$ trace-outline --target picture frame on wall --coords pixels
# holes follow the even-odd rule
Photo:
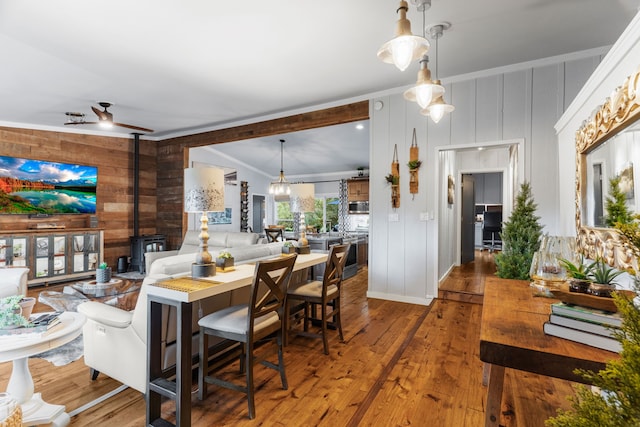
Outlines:
[[[448,175],[447,192],[447,200],[449,205],[451,205],[454,203],[455,195],[455,186],[454,179],[452,175]]]
[[[625,165],[625,166],[619,174],[620,178],[620,184],[619,182],[620,191],[625,194],[627,200],[631,200],[634,199],[634,177],[633,164],[630,162]]]
[[[232,208],[225,208],[224,212],[207,212],[208,224],[232,224]]]

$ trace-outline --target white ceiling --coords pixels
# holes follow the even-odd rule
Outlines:
[[[419,66],[416,62],[405,73],[377,60],[376,53],[381,44],[393,37],[398,0],[265,0],[225,1],[199,0],[115,0],[110,2],[91,0],[0,0],[0,125],[104,135],[95,125],[64,126],[66,111],[85,113],[88,121],[96,118],[89,107],[100,101],[111,101],[114,121],[156,130],[144,138],[163,139],[312,109],[319,105],[332,105],[369,98],[369,94],[414,84]],[[453,26],[439,42],[437,76],[444,79],[508,65],[610,45],[617,39],[638,10],[638,0],[434,0],[426,15],[426,25],[448,20]],[[312,155],[333,154],[346,147],[343,139],[334,147],[328,141],[309,138],[322,149]],[[414,34],[422,34],[422,15],[411,2],[409,16]],[[108,135],[127,136],[127,128],[114,128]],[[289,149],[285,147],[285,172],[288,159]],[[433,47],[430,68],[435,71]],[[275,143],[279,164],[279,143]]]

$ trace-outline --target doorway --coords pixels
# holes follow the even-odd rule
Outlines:
[[[442,281],[456,266],[475,257],[476,244],[484,246],[484,236],[478,234],[482,232],[481,219],[475,211],[476,205],[481,204],[483,212],[500,208],[505,219],[510,216],[517,189],[521,180],[518,172],[524,170],[524,162],[519,154],[524,148],[524,139],[516,139],[482,144],[471,144],[456,146],[445,146],[437,148],[438,156],[438,243],[438,282]],[[484,187],[484,183],[479,183],[479,176],[485,177],[495,173],[492,177],[501,177],[497,185],[501,193],[501,198],[494,200],[493,196],[488,199],[478,197],[478,187]],[[474,201],[468,196],[464,197],[463,175],[474,175]],[[456,191],[451,203],[447,196],[449,191],[447,183],[449,176],[455,179]],[[463,227],[463,214],[465,219]]]

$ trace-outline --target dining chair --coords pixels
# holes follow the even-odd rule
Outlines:
[[[255,363],[259,362],[268,367],[279,371],[283,388],[288,388],[283,357],[284,308],[287,290],[297,253],[274,260],[260,261],[256,263],[249,301],[247,304],[236,305],[212,313],[199,320],[200,331],[199,350],[198,397],[200,401],[207,397],[207,384],[217,385],[247,394],[249,419],[255,419],[255,411],[253,369]],[[246,374],[246,384],[241,385],[215,377],[210,375],[207,357],[208,335],[216,336],[241,343],[240,370]],[[278,363],[276,364],[254,355],[254,350],[257,344],[275,340],[277,345]]]
[[[340,341],[344,340],[341,322],[340,307],[340,297],[343,272],[350,244],[331,245],[322,281],[313,280],[293,285],[288,290],[286,302],[287,324],[285,328],[285,346],[288,341],[288,334],[290,330],[289,322],[291,307],[298,301],[302,301],[304,306],[303,331],[294,331],[296,335],[320,338],[323,340],[324,353],[329,355],[327,334],[328,324],[328,319],[332,318],[333,325],[338,329]],[[321,334],[309,332],[309,323],[321,322]],[[320,319],[316,318],[316,305],[321,309]]]
[[[265,234],[267,239],[267,243],[277,242],[280,241],[284,241],[284,232],[283,228],[265,228]]]

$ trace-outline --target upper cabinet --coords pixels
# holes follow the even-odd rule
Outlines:
[[[502,187],[502,173],[488,173],[474,174],[475,184],[475,204],[502,204],[503,200]]]
[[[362,179],[353,179],[347,180],[347,188],[348,200],[349,202],[364,201],[369,201],[369,178],[364,178]]]

